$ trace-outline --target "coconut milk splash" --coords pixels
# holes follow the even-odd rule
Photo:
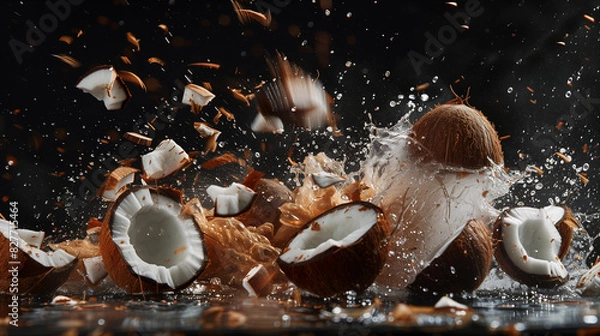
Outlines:
[[[420,272],[428,266],[430,262],[442,253],[446,248],[460,233],[470,219],[476,218],[488,224],[499,215],[492,205],[494,200],[508,192],[511,180],[500,165],[477,170],[461,169],[442,165],[431,160],[426,150],[409,135],[411,127],[406,114],[395,126],[388,129],[376,129],[369,153],[361,168],[361,174],[365,185],[373,189],[375,195],[371,201],[382,208],[392,226],[390,238],[391,247],[387,262],[376,282],[390,290],[405,287],[411,283]]]

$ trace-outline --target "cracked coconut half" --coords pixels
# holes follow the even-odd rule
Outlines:
[[[136,187],[123,192],[110,207],[103,223],[100,242],[101,253],[107,270],[116,285],[131,293],[151,291],[166,291],[184,288],[196,279],[205,268],[207,261],[204,237],[196,220],[182,212],[181,194],[176,190],[165,188]]]
[[[496,245],[495,256],[501,269],[514,279],[529,286],[548,287],[555,287],[564,284],[569,278],[569,274],[561,260],[568,253],[574,229],[580,226],[566,206],[548,206],[540,209],[528,207],[518,207],[503,212],[494,225],[493,236]]]

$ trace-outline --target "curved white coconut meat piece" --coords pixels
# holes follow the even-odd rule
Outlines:
[[[252,132],[263,133],[271,133],[280,134],[284,132],[284,126],[283,122],[279,117],[273,116],[265,116],[260,113],[255,117],[251,125]]]
[[[76,87],[87,93],[91,94],[98,100],[103,101],[107,110],[116,110],[122,108],[131,95],[127,87],[118,75],[117,71],[111,66],[103,66],[91,71],[77,83]]]
[[[215,96],[213,93],[201,86],[194,84],[189,84],[185,86],[185,87],[182,99],[182,103],[191,106],[191,111],[194,113],[199,113],[203,107],[207,105]]]
[[[311,175],[313,179],[318,186],[322,188],[325,188],[338,183],[345,181],[347,179],[342,176],[336,174],[325,172],[319,172],[317,173],[312,173]]]
[[[0,233],[10,241],[16,241],[19,249],[44,267],[53,267],[60,268],[72,262],[76,257],[67,253],[62,249],[47,252],[40,249],[39,246],[39,238],[33,238],[35,237],[44,236],[43,232],[37,232],[29,230],[16,229],[16,228],[12,222],[0,219]],[[19,236],[22,231],[23,237]],[[29,242],[24,239],[31,239]]]
[[[83,259],[83,263],[85,268],[85,272],[86,272],[85,276],[89,282],[93,285],[95,285],[107,276],[108,274],[101,256],[93,257]]]
[[[333,246],[340,247],[349,246],[355,242],[374,226],[378,223],[377,212],[373,209],[366,209],[361,206],[353,206],[330,212],[325,216],[318,218],[310,227],[303,230],[290,242],[287,249],[279,258],[286,263],[297,263],[306,261],[311,259],[326,251]]]
[[[106,200],[113,201],[117,198],[121,191],[129,184],[133,183],[135,178],[135,173],[139,172],[137,169],[130,167],[118,167],[109,174],[106,179],[102,184],[99,189],[99,193],[102,198]]]
[[[177,201],[165,196],[153,194],[146,188],[132,192],[124,198],[114,213],[112,232],[112,239],[120,251],[124,260],[136,274],[174,288],[189,281],[203,264],[206,257],[203,248],[204,244],[193,219],[180,217],[182,207]]]
[[[558,257],[562,238],[555,225],[560,220],[564,214],[564,209],[555,206],[551,206],[540,209],[525,207],[515,208],[507,212],[503,219],[503,243],[506,248],[511,248],[508,254],[512,262],[521,269],[526,271],[531,274],[542,275],[565,278],[569,274]],[[527,241],[527,247],[523,246],[522,241]]]
[[[217,147],[217,140],[221,132],[218,130],[211,127],[206,123],[202,122],[195,122],[194,127],[203,138],[206,138],[205,151],[206,153],[215,151]]]
[[[577,288],[580,290],[583,296],[591,297],[600,296],[600,263],[597,262],[595,265],[583,274],[577,284]]]
[[[215,205],[215,214],[221,216],[234,216],[246,210],[253,200],[256,194],[253,190],[241,184],[234,182],[228,187],[221,187],[214,185],[209,186],[206,191],[213,201]]]
[[[163,178],[172,174],[187,165],[191,160],[188,154],[173,140],[169,139],[165,139],[151,152],[142,156],[142,162],[144,173],[144,179],[149,180],[157,180]]]

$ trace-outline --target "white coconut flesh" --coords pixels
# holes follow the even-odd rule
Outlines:
[[[312,177],[315,182],[319,187],[324,188],[325,188],[338,183],[343,182],[346,180],[343,176],[340,176],[332,173],[324,172],[318,172],[320,173],[315,173],[311,174]]]
[[[308,261],[313,258],[333,247],[338,247],[340,248],[350,246],[367,233],[378,221],[377,212],[373,209],[366,208],[362,205],[357,205],[334,210],[317,218],[306,228],[302,231],[289,243],[287,251],[282,254],[280,258],[283,262],[290,263],[296,263]]]
[[[596,263],[595,265],[583,274],[577,284],[577,288],[581,291],[582,295],[585,296],[591,297],[600,295],[600,263]]]
[[[525,207],[515,208],[507,212],[503,218],[502,237],[504,247],[511,261],[522,270],[530,274],[565,278],[568,273],[558,257],[562,239],[555,225],[564,215],[564,209],[556,206],[551,206],[540,209]]]
[[[278,117],[274,116],[265,116],[260,113],[255,117],[251,125],[252,132],[274,133],[279,134],[283,133],[284,129],[284,125],[282,120]]]
[[[191,218],[184,218],[180,216],[182,208],[177,201],[165,196],[152,193],[145,188],[129,193],[121,202],[115,211],[112,224],[112,239],[120,251],[124,260],[136,274],[174,288],[190,280],[202,266],[206,257],[204,253],[202,237],[196,224]]]
[[[61,268],[73,261],[76,257],[61,249],[47,252],[41,249],[41,240],[43,240],[44,234],[43,232],[24,229],[17,229],[12,222],[0,219],[0,231],[5,238],[12,242],[16,242],[18,247],[21,251],[40,264],[45,267],[50,267]]]
[[[229,216],[236,215],[248,208],[253,199],[256,194],[253,190],[241,184],[233,182],[229,187],[221,187],[214,185],[209,186],[207,189],[207,193],[215,204],[215,214],[223,216]]]
[[[101,256],[96,256],[98,257],[84,258],[83,262],[85,269],[86,274],[85,275],[91,284],[96,284],[101,280],[105,278],[108,274],[104,264]]]
[[[82,80],[75,86],[83,91],[92,95],[99,101],[103,101],[107,110],[113,110],[121,108],[123,102],[129,98],[129,93],[127,89],[118,78],[118,75],[116,71],[113,67],[105,67],[92,72],[82,79]]]
[[[171,174],[180,169],[190,161],[189,155],[174,141],[170,139],[167,139],[160,142],[158,146],[151,152],[142,156],[142,162],[144,173],[144,178],[152,180],[163,178]]]
[[[213,93],[201,86],[193,84],[186,85],[182,99],[182,101],[184,104],[193,106],[194,105],[202,107],[206,106],[215,96]]]

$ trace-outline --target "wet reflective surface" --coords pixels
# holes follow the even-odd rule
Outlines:
[[[271,17],[269,25],[260,17],[239,17],[230,1],[61,1],[47,3],[36,1],[2,1],[6,90],[0,102],[1,214],[18,211],[19,227],[46,231],[50,242],[83,237],[89,217],[104,217],[108,204],[94,196],[108,171],[147,152],[149,148],[126,141],[125,132],[137,132],[151,138],[154,145],[169,137],[190,152],[197,152],[195,162],[182,174],[163,181],[210,206],[205,188],[211,184],[229,184],[247,172],[240,167],[206,170],[201,164],[226,152],[245,158],[249,166],[292,187],[298,186],[292,165],[319,151],[342,163],[346,172],[356,172],[368,156],[375,132],[394,126],[403,116],[412,123],[434,106],[462,95],[489,118],[501,136],[507,174],[513,178],[509,193],[492,201],[493,208],[569,204],[582,226],[564,262],[572,279],[560,289],[544,290],[518,285],[494,266],[479,291],[452,297],[473,309],[466,312],[433,311],[431,307],[440,296],[372,286],[366,293],[342,295],[331,299],[317,299],[284,284],[268,297],[250,298],[244,290],[221,286],[218,282],[197,284],[181,293],[158,295],[126,295],[109,284],[92,289],[68,285],[45,297],[20,296],[19,328],[8,327],[11,297],[0,293],[0,334],[104,334],[212,333],[299,334],[306,332],[353,335],[420,332],[450,334],[599,334],[600,300],[596,297],[583,297],[575,287],[576,280],[598,259],[600,248],[599,160],[600,100],[598,78],[600,1],[538,3],[534,1],[401,1],[342,2],[330,1],[238,1],[244,7]],[[271,78],[265,57],[280,52],[320,82],[331,98],[337,126],[308,131],[287,126],[283,134],[253,133],[250,126],[257,113],[255,104],[246,105],[231,89],[250,95]],[[122,110],[108,112],[101,102],[75,88],[78,79],[92,67],[106,63],[140,77],[144,86],[128,82],[132,97]],[[217,97],[197,114],[181,103],[184,85],[191,83],[209,83]],[[221,131],[214,152],[206,153],[206,142],[193,127],[196,122],[205,122]],[[49,304],[55,294],[65,294],[80,302],[72,306]],[[394,317],[394,310],[400,303],[416,307],[406,315]],[[197,61],[220,65],[216,68],[191,65]],[[216,117],[222,107],[235,117]]]

